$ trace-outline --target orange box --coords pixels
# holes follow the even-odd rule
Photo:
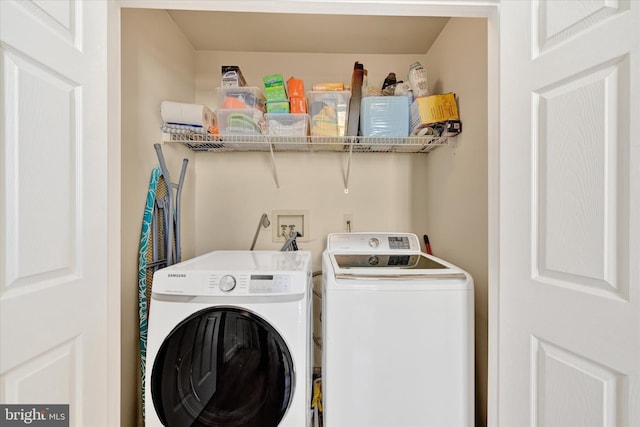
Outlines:
[[[291,77],[287,81],[287,85],[288,93],[289,97],[305,97],[304,85],[303,80]]]
[[[307,107],[306,98],[297,96],[298,97],[290,97],[290,112],[293,114],[302,114],[307,113]]]

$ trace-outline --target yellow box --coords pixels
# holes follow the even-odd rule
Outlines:
[[[451,120],[459,120],[459,115],[454,92],[446,94],[434,95],[424,97],[416,98],[411,106],[411,127],[412,131],[421,127],[428,126],[435,123]]]
[[[315,91],[343,91],[345,90],[344,83],[340,82],[329,82],[327,83],[316,83],[312,85],[312,90]]]

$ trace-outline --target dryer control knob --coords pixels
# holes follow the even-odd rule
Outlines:
[[[379,241],[377,238],[370,238],[369,241],[369,245],[373,248],[374,248],[378,247],[380,242]]]
[[[236,280],[233,276],[229,275],[225,275],[220,279],[219,284],[220,289],[224,292],[229,292],[233,290],[235,288],[236,284]]]

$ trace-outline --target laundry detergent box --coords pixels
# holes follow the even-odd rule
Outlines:
[[[421,128],[428,127],[434,123],[443,122],[450,120],[460,120],[456,99],[454,93],[448,93],[446,94],[434,95],[416,98],[411,105],[410,113],[411,117],[411,129],[412,133]]]
[[[290,112],[294,114],[306,114],[307,112],[307,101],[305,97],[302,97],[296,96],[294,97],[290,97]]]
[[[287,89],[289,98],[296,97],[305,97],[304,83],[302,79],[298,79],[291,76],[287,81]]]
[[[241,71],[239,66],[233,65],[221,65],[221,85],[224,86],[240,87],[247,86],[247,83]]]
[[[268,101],[284,101],[288,100],[287,92],[282,74],[271,74],[263,77],[263,81],[265,90],[265,96]]]
[[[288,113],[290,112],[290,108],[289,101],[267,101],[266,104],[266,109],[267,113]]]
[[[405,137],[409,135],[409,124],[410,120],[409,116],[410,98],[406,96],[368,96],[361,99],[360,120],[361,135],[367,137]]]

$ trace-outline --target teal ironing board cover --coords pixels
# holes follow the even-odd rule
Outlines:
[[[152,247],[150,243],[154,207],[158,183],[162,174],[160,166],[156,166],[152,171],[150,179],[143,217],[140,244],[139,248],[138,273],[139,320],[140,336],[141,378],[141,388],[142,416],[144,420],[145,408],[145,384],[146,364],[148,303],[147,296],[147,261],[149,253]]]

